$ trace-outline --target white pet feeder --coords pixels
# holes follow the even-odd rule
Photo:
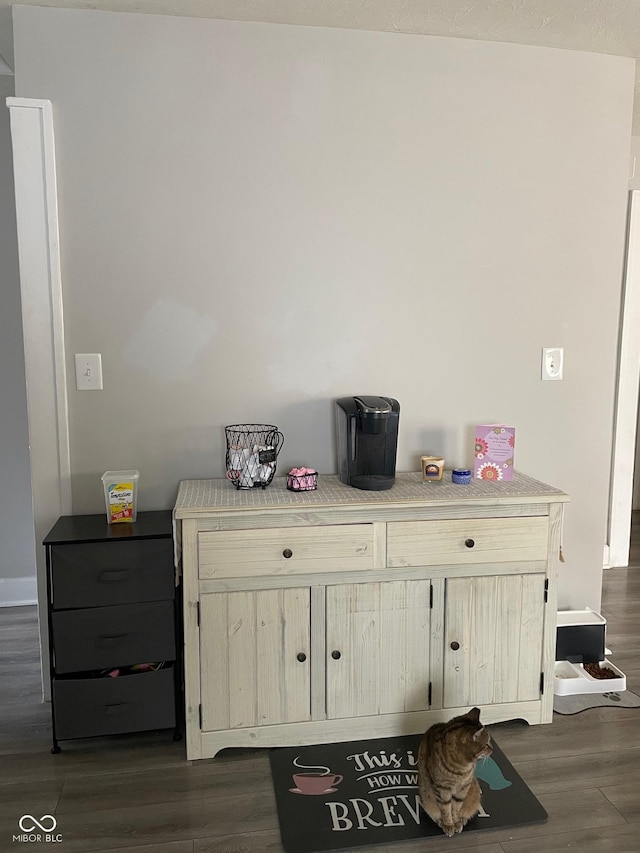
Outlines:
[[[626,675],[606,658],[597,664],[600,669],[607,668],[614,672],[616,677],[606,678],[597,678],[590,675],[584,668],[584,664],[575,664],[568,661],[556,661],[554,672],[554,693],[561,696],[579,694],[614,692],[621,692],[626,690]]]
[[[556,659],[554,674],[554,694],[561,696],[579,694],[618,692],[626,690],[626,675],[604,656],[609,653],[605,646],[606,619],[600,614],[590,609],[570,611],[558,611],[557,616]],[[593,677],[585,668],[585,661],[587,666],[596,666],[601,670],[605,668],[610,669],[615,675],[609,678]]]

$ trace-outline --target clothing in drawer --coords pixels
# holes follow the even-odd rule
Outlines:
[[[387,566],[394,567],[452,565],[534,561],[543,561],[547,559],[549,529],[547,516],[465,519],[390,522],[387,526]]]
[[[171,538],[158,540],[122,541],[53,545],[51,551],[52,592],[54,609],[100,606],[141,601],[156,601],[174,598],[173,544]]]
[[[62,739],[105,735],[144,730],[169,728],[175,726],[174,677],[173,666],[153,672],[140,673],[116,678],[53,679],[54,716],[57,737]]]
[[[57,674],[100,669],[122,665],[175,660],[174,604],[171,600],[147,603],[52,612],[53,644],[55,652],[55,670]]]
[[[300,528],[283,528],[204,532],[199,534],[199,578],[248,577],[263,575],[282,575],[321,572],[335,572],[372,569],[374,565],[374,541],[372,524],[355,524],[351,525],[334,525]]]

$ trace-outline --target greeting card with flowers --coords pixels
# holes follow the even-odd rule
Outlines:
[[[513,479],[513,469],[515,442],[515,428],[498,424],[476,426],[475,438],[474,473],[474,478],[490,481],[509,481]]]

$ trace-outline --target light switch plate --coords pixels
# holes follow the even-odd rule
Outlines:
[[[542,352],[541,379],[555,381],[562,380],[563,376],[563,360],[564,352],[562,347],[554,347],[550,348],[543,348]]]
[[[78,390],[103,390],[103,385],[101,355],[94,353],[88,354],[75,354],[76,386]]]

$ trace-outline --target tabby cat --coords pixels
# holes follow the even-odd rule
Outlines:
[[[476,762],[481,758],[488,757],[492,752],[490,736],[480,721],[480,709],[474,708],[465,714],[454,718],[448,722],[433,724],[424,734],[420,744],[418,758],[418,781],[420,801],[424,810],[448,837],[461,832],[466,823],[480,812],[481,789],[475,775]]]

